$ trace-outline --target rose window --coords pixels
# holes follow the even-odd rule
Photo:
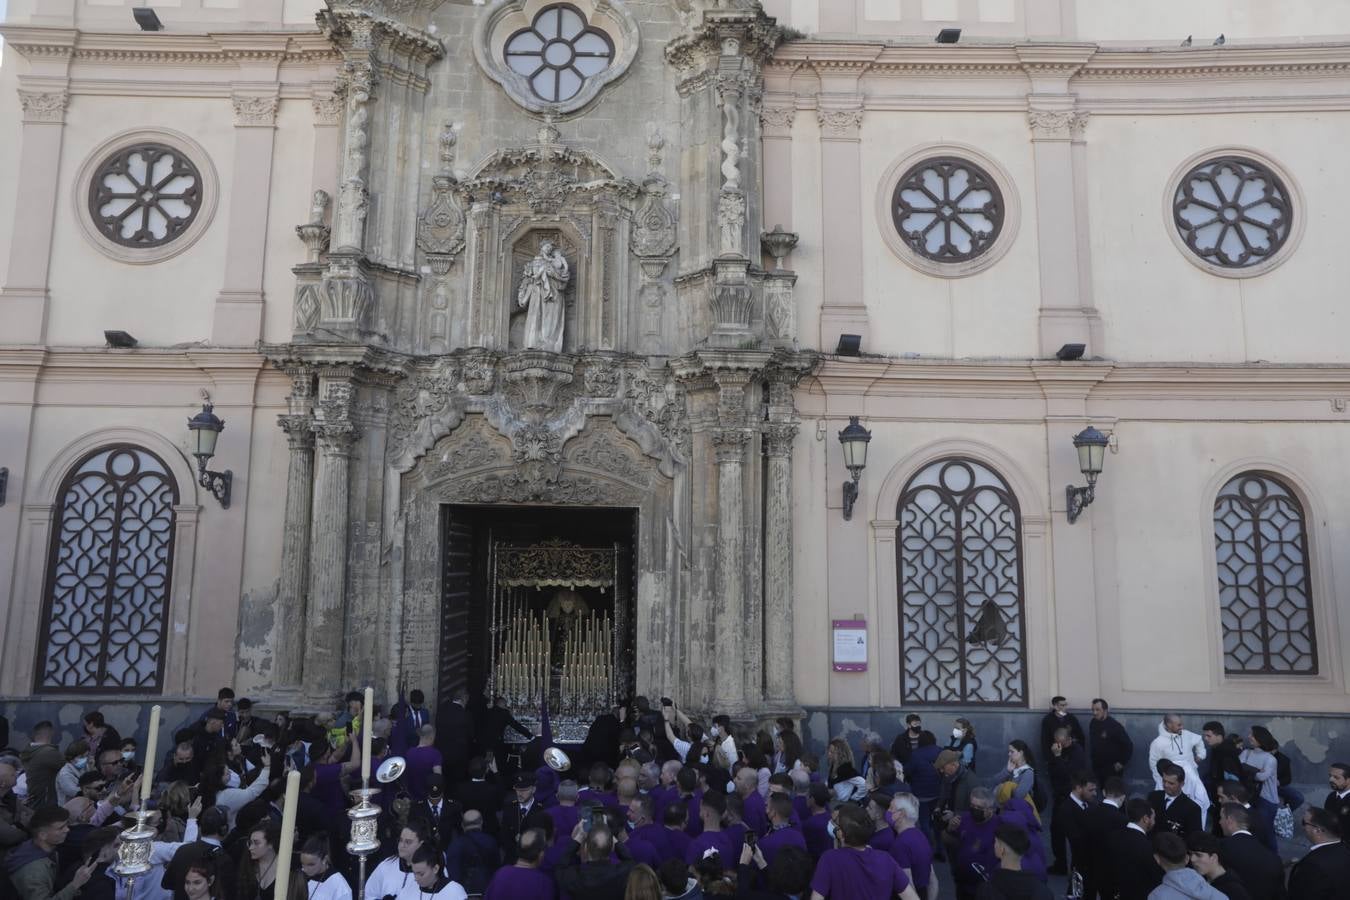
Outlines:
[[[1249,158],[1226,156],[1205,161],[1193,168],[1182,178],[1173,201],[1174,222],[1186,246],[1202,260],[1226,268],[1242,268],[1257,265],[1268,259],[1282,247],[1289,235],[1293,212],[1289,192],[1279,178],[1269,167]]]
[[[202,178],[196,166],[177,150],[162,144],[142,143],[122,148],[105,159],[91,179],[89,191],[89,211],[100,233],[120,245],[136,248],[156,247],[171,242],[188,229],[202,205]]]
[[[940,262],[961,262],[977,258],[993,245],[1003,225],[1005,210],[1002,194],[993,178],[979,166],[963,159],[943,157],[925,160],[910,168],[901,178],[894,191],[891,210],[895,227],[906,244],[920,256]]]
[[[580,92],[586,79],[601,73],[609,67],[614,57],[614,47],[608,35],[598,29],[589,26],[583,14],[573,6],[560,4],[547,7],[538,13],[530,26],[516,32],[506,41],[504,55],[510,68],[527,79],[534,94],[546,102],[557,103],[569,100]]]

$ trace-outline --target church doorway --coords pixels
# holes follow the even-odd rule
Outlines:
[[[581,741],[591,721],[617,699],[629,697],[634,689],[635,582],[638,511],[626,508],[443,505],[441,519],[443,561],[439,677],[439,697],[448,698],[456,688],[468,688],[471,698],[502,696],[521,722],[537,732],[543,701],[547,698],[551,727],[558,742]]]

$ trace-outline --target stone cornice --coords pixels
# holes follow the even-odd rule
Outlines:
[[[1102,47],[1094,44],[994,43],[951,47],[928,44],[905,45],[860,39],[850,41],[828,40],[794,40],[781,45],[765,64],[766,72],[791,72],[804,67],[820,71],[851,71],[857,74],[996,77],[1014,74],[1036,78],[1052,76],[1074,80],[1148,81],[1226,78],[1252,81],[1273,77],[1332,77],[1350,71],[1350,42],[1232,46],[1217,48],[1152,48]]]
[[[110,33],[82,32],[78,30],[9,25],[0,27],[8,47],[29,60],[67,58],[76,63],[98,64],[177,65],[209,65],[234,66],[247,61],[270,61],[295,64],[308,64],[340,61],[341,56],[324,35],[314,30],[291,32],[217,32],[190,34],[126,32]]]
[[[1350,364],[1173,364],[1096,362],[1060,363],[1049,360],[989,360],[985,361],[872,358],[857,359],[823,356],[821,365],[804,381],[800,389],[812,394],[848,394],[858,396],[960,396],[1026,399],[1046,397],[1086,396],[1091,401],[1135,398],[1328,401],[1335,398],[1350,398]]]

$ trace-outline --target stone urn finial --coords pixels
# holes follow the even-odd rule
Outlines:
[[[763,251],[775,260],[775,270],[780,270],[782,266],[782,259],[792,252],[799,241],[799,237],[797,233],[785,231],[780,224],[775,224],[773,231],[761,233],[761,244]]]

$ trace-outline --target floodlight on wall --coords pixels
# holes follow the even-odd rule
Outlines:
[[[936,43],[947,44],[955,44],[959,41],[962,31],[960,28],[942,28],[939,32],[936,38]]]
[[[1079,360],[1083,357],[1086,345],[1082,343],[1066,343],[1059,348],[1055,355],[1058,360],[1064,361]]]
[[[152,8],[146,7],[133,8],[133,14],[136,24],[144,31],[159,31],[163,30],[163,25],[156,13]]]
[[[199,475],[199,484],[211,492],[225,510],[229,508],[233,473],[229,470],[222,472],[209,471],[207,467],[210,459],[214,456],[219,435],[226,423],[213,414],[213,405],[207,401],[203,406],[201,412],[188,421],[188,427],[193,437],[193,455],[197,458]]]
[[[860,352],[861,336],[854,334],[840,334],[836,350],[836,354],[842,356],[859,356]]]
[[[114,348],[133,348],[137,346],[138,342],[136,338],[125,331],[119,330],[105,330],[104,335],[107,346]]]
[[[843,482],[843,515],[845,520],[850,520],[853,507],[859,493],[858,484],[866,463],[868,445],[872,436],[870,431],[861,425],[858,416],[849,416],[849,425],[839,432],[839,440],[843,449],[844,462],[851,475],[851,480]]]
[[[1088,482],[1086,487],[1078,487],[1071,485],[1066,488],[1067,516],[1069,524],[1075,522],[1084,509],[1094,501],[1095,483],[1103,468],[1105,452],[1110,440],[1108,435],[1090,425],[1073,437],[1072,442],[1077,454],[1080,470]]]

